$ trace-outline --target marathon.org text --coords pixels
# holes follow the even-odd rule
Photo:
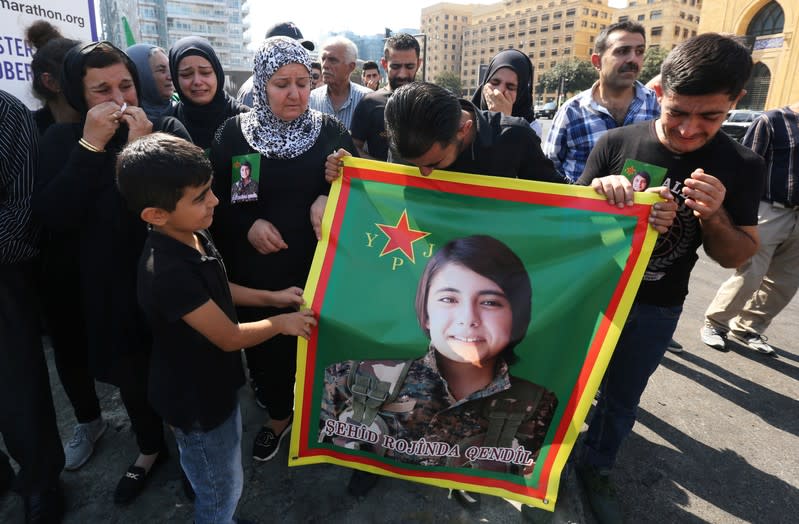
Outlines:
[[[80,16],[76,16],[69,13],[63,13],[59,11],[45,8],[38,4],[28,3],[14,2],[6,0],[0,0],[0,5],[3,9],[58,21],[62,21],[76,25],[81,28],[85,27],[86,21],[84,17]]]

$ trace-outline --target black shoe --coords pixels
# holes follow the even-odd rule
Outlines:
[[[269,426],[263,426],[256,436],[253,447],[253,459],[263,462],[271,460],[277,453],[283,439],[291,432],[292,422],[290,419],[287,425],[278,436]]]
[[[181,477],[181,484],[183,489],[184,495],[191,501],[195,501],[196,495],[192,485],[187,477],[183,468],[179,466]]]
[[[60,523],[62,519],[64,511],[64,502],[63,491],[59,483],[57,486],[46,491],[34,493],[24,497],[25,513],[25,522],[28,524],[53,524]]]
[[[449,498],[455,499],[460,505],[469,510],[475,510],[480,508],[481,502],[481,496],[477,493],[456,489],[451,489],[449,492]]]
[[[150,478],[154,473],[157,468],[167,460],[169,456],[168,451],[165,449],[158,453],[158,456],[148,472],[143,468],[133,465],[130,466],[117,485],[114,495],[114,503],[118,505],[124,505],[129,503],[139,496],[146,486]]]
[[[377,483],[379,479],[379,476],[371,473],[358,470],[353,470],[347,487],[347,491],[351,496],[358,497],[365,497]]]
[[[11,487],[15,478],[15,474],[13,469],[7,459],[3,458],[0,458],[0,497],[6,493]]]

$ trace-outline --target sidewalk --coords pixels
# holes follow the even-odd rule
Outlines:
[[[667,354],[644,395],[634,433],[623,446],[615,473],[628,522],[789,523],[799,511],[799,364],[799,299],[795,299],[767,333],[780,355],[779,359],[763,356],[730,342],[731,352],[721,353],[703,345],[697,336],[705,308],[729,272],[702,257],[694,271],[690,295],[675,337],[687,349],[682,355]],[[326,465],[287,468],[287,443],[272,462],[255,464],[250,458],[251,444],[264,416],[246,387],[241,392],[244,427],[245,488],[238,515],[262,523],[497,523],[522,522],[518,504],[484,495],[481,509],[471,513],[449,499],[445,490],[384,477],[362,502],[345,494],[350,470]],[[135,444],[117,390],[99,384],[103,412],[111,426],[90,462],[79,471],[62,474],[68,498],[65,523],[162,522],[192,522],[192,508],[181,492],[176,455],[153,477],[151,485],[133,505],[121,509],[112,504],[114,486],[136,454]],[[585,514],[583,497],[573,476],[565,477],[552,523],[595,523],[593,518]],[[70,438],[74,420],[48,351],[51,376],[62,439]],[[0,498],[0,523],[14,523],[23,521],[21,499],[13,494]]]

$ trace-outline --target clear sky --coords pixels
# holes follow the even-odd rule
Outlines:
[[[362,35],[382,34],[387,26],[394,30],[401,28],[419,28],[422,8],[439,2],[432,0],[293,0],[275,1],[251,0],[250,5],[251,12],[250,17],[253,46],[256,47],[269,28],[276,23],[284,21],[292,21],[299,27],[305,38],[318,42],[321,36],[329,31],[349,30]],[[447,3],[467,4],[472,3],[482,4],[497,3],[486,1],[447,0]],[[627,0],[611,0],[610,5],[626,5]]]

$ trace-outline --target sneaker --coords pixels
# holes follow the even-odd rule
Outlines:
[[[725,352],[729,350],[726,347],[726,332],[717,328],[709,323],[706,323],[700,330],[700,336],[703,343],[713,348]]]
[[[600,524],[615,524],[623,522],[622,512],[615,491],[615,489],[607,473],[600,472],[598,469],[590,466],[578,466],[576,470],[578,478],[585,492],[594,515]]]
[[[70,471],[76,470],[83,466],[89,459],[93,453],[97,441],[104,433],[108,427],[108,423],[100,417],[90,422],[76,425],[73,436],[69,442],[64,446],[65,462],[64,469]]]
[[[667,346],[667,350],[671,352],[676,354],[683,353],[684,349],[682,345],[672,338],[669,342]]]
[[[777,356],[776,351],[767,342],[767,337],[754,333],[747,333],[737,334],[733,332],[729,332],[731,337],[742,344],[760,353],[773,356]]]
[[[288,424],[278,436],[269,426],[263,426],[256,436],[253,448],[253,458],[258,461],[264,462],[272,459],[278,451],[282,441],[290,432],[292,425],[291,419]]]
[[[377,483],[379,479],[379,476],[371,473],[358,470],[353,470],[347,488],[347,492],[354,497],[365,497]]]

